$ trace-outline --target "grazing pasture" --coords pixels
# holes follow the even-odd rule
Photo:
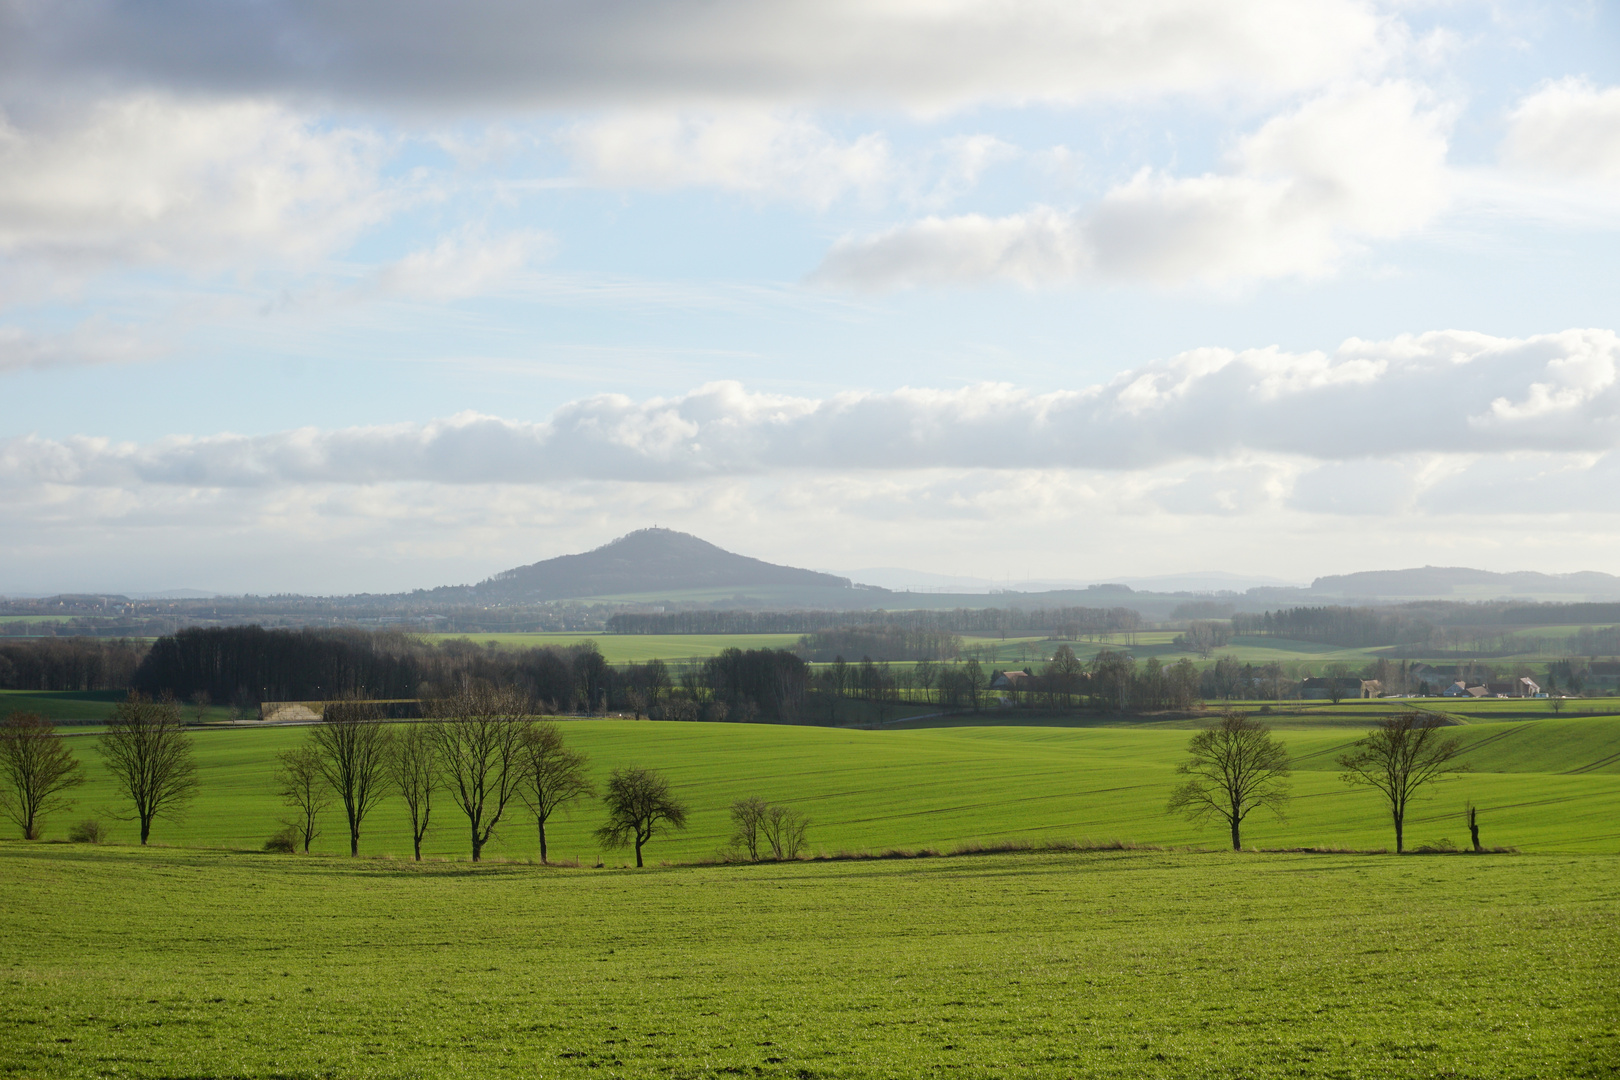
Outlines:
[[[0,842],[0,901],[9,922],[0,940],[0,1075],[63,1077],[894,1077],[1434,1077],[1613,1077],[1619,1056],[1620,857],[1556,855],[1407,857],[1121,851],[624,870],[564,869]]]
[[[560,722],[569,745],[590,754],[590,773],[600,782],[611,768],[634,764],[664,770],[692,809],[690,829],[648,845],[651,861],[711,859],[729,838],[730,802],[752,794],[793,805],[810,815],[810,850],[949,847],[1004,838],[1125,839],[1143,843],[1222,845],[1221,830],[1200,831],[1164,811],[1190,731],[1152,726],[971,726],[869,731],[771,725],[576,720]],[[1463,725],[1454,729],[1469,747],[1463,758],[1475,771],[1429,789],[1409,812],[1408,845],[1465,841],[1464,802],[1480,806],[1483,843],[1547,852],[1620,852],[1620,716]],[[182,822],[158,821],[153,836],[160,843],[258,848],[285,812],[272,791],[276,754],[308,738],[304,727],[202,729],[195,734],[201,793]],[[1278,731],[1297,762],[1288,821],[1257,815],[1244,826],[1245,845],[1380,848],[1394,844],[1385,809],[1374,793],[1342,784],[1334,760],[1362,731],[1331,726]],[[68,735],[91,780],[78,791],[79,808],[46,822],[46,838],[64,836],[70,823],[93,813],[108,817],[118,806],[92,734]],[[547,826],[553,857],[594,863],[600,852],[590,833],[603,819],[599,804],[582,802]],[[362,830],[361,853],[403,855],[411,849],[404,803],[391,796],[374,811]],[[466,823],[447,800],[440,800],[424,845],[428,855],[467,858]],[[487,854],[491,858],[534,859],[539,845],[534,825],[514,803]],[[341,812],[328,811],[317,850],[346,850]],[[133,823],[112,822],[114,840],[134,840]]]

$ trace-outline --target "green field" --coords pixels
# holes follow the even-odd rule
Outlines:
[[[564,647],[593,640],[605,659],[612,664],[647,661],[653,659],[672,661],[707,658],[729,648],[754,649],[790,649],[798,642],[800,634],[626,635],[561,632],[537,632],[531,633],[453,634],[421,634],[428,641],[467,640],[482,645],[492,642],[501,648]]]
[[[1153,844],[1222,844],[1220,831],[1201,832],[1163,811],[1189,732],[1159,727],[971,726],[875,731],[765,725],[563,720],[567,739],[590,754],[595,775],[632,762],[665,770],[693,808],[690,829],[648,847],[651,860],[690,861],[711,858],[729,836],[727,808],[734,799],[755,794],[800,806],[811,817],[810,846],[823,851],[939,847],[1004,838],[1122,839]],[[1435,789],[1408,814],[1408,846],[1467,838],[1460,817],[1465,799],[1480,805],[1484,842],[1543,852],[1620,852],[1620,716],[1459,726],[1474,771]],[[195,734],[202,793],[183,822],[158,822],[153,839],[163,843],[258,848],[282,812],[271,790],[274,755],[308,737],[301,727],[202,729]],[[1379,798],[1341,783],[1333,760],[1360,732],[1331,726],[1279,731],[1297,760],[1294,803],[1287,822],[1257,817],[1245,828],[1245,842],[1265,847],[1310,846],[1381,848],[1393,842]],[[50,821],[45,835],[59,838],[76,818],[116,811],[114,792],[97,758],[94,735],[68,735],[91,775],[76,812]],[[589,834],[601,817],[595,805],[581,805],[549,831],[554,857],[594,863],[601,853]],[[362,853],[402,855],[410,850],[403,806],[386,802],[369,818],[361,839]],[[466,857],[463,821],[446,802],[439,806],[425,847],[434,856]],[[533,827],[515,806],[489,856],[530,860],[538,849]],[[341,820],[332,813],[317,848],[334,853],[344,847]],[[117,822],[114,838],[134,839],[134,824]]]
[[[975,1078],[1614,1077],[1620,1057],[1620,860],[1613,856],[1388,857],[1114,852],[631,870],[399,862],[0,842],[0,986],[0,1075],[20,1077],[562,1077]]]

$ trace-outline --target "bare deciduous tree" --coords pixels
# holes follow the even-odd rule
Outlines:
[[[1353,750],[1338,758],[1338,764],[1346,770],[1341,779],[1348,783],[1373,787],[1383,793],[1389,803],[1396,836],[1397,853],[1404,851],[1404,821],[1409,802],[1421,788],[1450,774],[1467,771],[1467,764],[1455,761],[1462,750],[1462,741],[1457,737],[1443,735],[1437,718],[1418,712],[1388,716],[1378,728],[1355,744]]]
[[[518,691],[471,685],[453,696],[433,703],[430,710],[439,720],[430,727],[435,735],[447,789],[467,816],[470,828],[472,860],[477,862],[498,825],[509,801],[517,796],[525,778],[523,749],[528,739],[530,708]]]
[[[155,701],[133,692],[117,706],[99,743],[105,763],[123,793],[132,801],[134,818],[139,821],[141,845],[148,843],[152,821],[159,816],[177,816],[195,793],[197,783],[190,736],[185,732],[179,708],[172,698]]]
[[[642,847],[660,831],[685,829],[688,809],[672,793],[667,779],[654,771],[639,767],[617,769],[611,774],[604,799],[609,812],[609,821],[595,831],[598,839],[606,848],[621,848],[634,844],[637,868],[644,866]]]
[[[774,858],[779,861],[797,859],[803,847],[809,819],[797,810],[781,804],[771,804],[766,809],[760,821],[760,831],[769,844]]]
[[[312,747],[305,745],[277,754],[280,766],[275,776],[276,790],[284,805],[296,811],[296,818],[283,822],[301,838],[304,853],[308,853],[313,839],[319,835],[317,817],[333,804],[333,792],[324,775],[320,756]]]
[[[421,845],[430,822],[432,795],[441,783],[441,768],[438,740],[432,730],[421,724],[412,724],[398,737],[392,763],[392,775],[410,814],[415,861],[421,861]]]
[[[392,753],[392,733],[381,720],[374,705],[364,701],[345,700],[326,703],[322,721],[311,729],[311,742],[318,757],[323,777],[344,806],[349,827],[351,856],[356,856],[362,823],[372,808],[385,796]]]
[[[529,726],[522,747],[522,781],[520,792],[526,804],[536,818],[542,865],[548,862],[546,824],[554,812],[571,801],[594,794],[595,790],[585,771],[589,759],[585,754],[566,748],[559,726],[553,722],[543,722]]]
[[[1190,820],[1200,823],[1217,817],[1228,823],[1233,850],[1241,850],[1240,826],[1252,810],[1265,806],[1282,819],[1289,795],[1286,781],[1290,768],[1286,747],[1274,740],[1267,726],[1237,711],[1230,711],[1215,725],[1194,735],[1187,748],[1191,759],[1178,765],[1177,772],[1190,778],[1174,790],[1167,811],[1185,814]]]
[[[770,804],[760,796],[753,796],[734,801],[729,812],[734,826],[731,843],[745,850],[751,861],[758,861],[761,838],[761,828],[762,820]]]
[[[24,839],[37,840],[43,816],[69,809],[74,803],[65,793],[85,781],[79,764],[49,721],[39,714],[13,711],[0,724],[0,795],[0,810],[22,829]]]

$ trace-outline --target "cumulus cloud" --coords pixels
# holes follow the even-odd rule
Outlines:
[[[1325,95],[1267,123],[1237,145],[1227,172],[1180,178],[1147,169],[1107,192],[1097,204],[1076,213],[1044,208],[998,218],[973,215],[929,218],[872,236],[846,238],[831,249],[813,279],[829,284],[865,288],[972,282],[1001,278],[1029,284],[1077,278],[1132,279],[1170,284],[1321,275],[1333,270],[1349,250],[1366,240],[1393,238],[1419,229],[1446,205],[1450,194],[1445,161],[1450,112],[1428,104],[1420,88],[1397,81]]]
[[[218,487],[414,482],[540,484],[577,481],[677,482],[818,470],[1038,469],[1143,470],[1184,463],[1264,458],[1342,461],[1415,455],[1539,452],[1600,454],[1620,447],[1620,336],[1609,330],[1573,330],[1523,340],[1452,331],[1346,343],[1332,354],[1202,349],[1124,373],[1103,385],[1040,395],[998,384],[955,390],[910,389],[813,399],[751,392],[734,382],[712,384],[677,398],[638,401],[616,394],[581,399],[538,423],[469,413],[434,422],[328,430],[307,428],[259,436],[176,436],[141,445],[90,438],[54,440],[29,436],[0,443],[0,485],[106,486],[149,484]],[[1239,511],[1268,489],[1268,480],[1236,487],[1225,505]]]
[[[1601,183],[1620,182],[1620,87],[1599,88],[1581,79],[1567,79],[1551,84],[1524,98],[1509,116],[1509,128],[1500,152],[1505,165],[1526,172],[1564,179]]]
[[[450,5],[431,0],[357,0],[342,4],[281,0],[245,5],[104,0],[86,5],[8,3],[0,11],[0,79],[71,90],[90,73],[97,81],[239,93],[280,92],[431,105],[588,106],[607,104],[828,101],[935,108],[985,101],[1062,101],[1172,93],[1285,93],[1342,79],[1383,60],[1400,37],[1366,0],[1011,0],[961,0],[939,5],[900,0],[792,0],[764,5],[743,0],[691,0],[653,4],[603,0],[544,0],[523,4],[476,0]]]
[[[54,116],[26,127],[0,113],[0,254],[71,264],[116,261],[219,264],[244,254],[300,259],[324,251],[383,214],[387,206],[377,184],[378,146],[372,136],[353,130],[324,128],[276,104],[256,101],[199,102],[144,94],[103,101],[70,116]]]

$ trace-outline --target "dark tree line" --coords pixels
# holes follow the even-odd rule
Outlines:
[[[0,641],[0,689],[56,691],[126,690],[149,648],[144,642],[116,639],[99,639],[83,637]]]
[[[1266,636],[1352,647],[1423,643],[1430,640],[1436,628],[1433,623],[1399,610],[1336,606],[1302,607],[1259,614],[1236,613],[1232,619],[1232,628],[1236,634]]]
[[[878,661],[953,660],[962,653],[962,639],[958,634],[948,631],[909,628],[903,626],[885,625],[873,627],[843,627],[814,632],[801,637],[795,651],[812,662],[829,662],[840,656],[863,656]]]

